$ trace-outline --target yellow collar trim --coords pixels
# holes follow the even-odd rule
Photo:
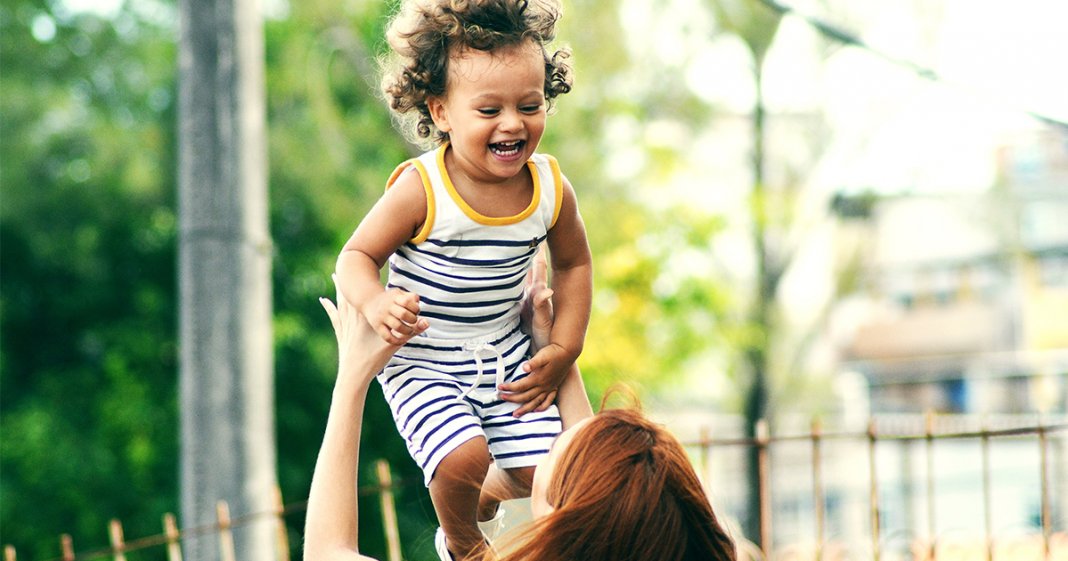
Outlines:
[[[462,197],[455,188],[448,174],[445,164],[445,152],[449,144],[445,143],[439,148],[437,154],[437,164],[445,187],[450,196],[469,218],[480,224],[494,226],[508,225],[518,223],[530,216],[539,206],[541,195],[541,188],[539,176],[534,163],[528,159],[527,166],[533,180],[533,192],[530,204],[521,212],[513,216],[499,217],[488,217],[474,210]]]

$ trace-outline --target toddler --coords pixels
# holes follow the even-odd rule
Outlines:
[[[561,429],[561,410],[566,425],[591,412],[574,363],[581,351],[590,313],[592,282],[591,257],[573,189],[552,156],[536,153],[552,100],[572,87],[566,51],[548,51],[561,10],[555,0],[406,0],[386,32],[393,56],[382,83],[393,112],[419,138],[437,147],[398,166],[388,181],[385,193],[360,224],[338,257],[337,274],[341,290],[385,341],[402,346],[378,377],[399,431],[423,472],[441,526],[434,541],[443,561],[480,556],[486,543],[477,521],[500,518],[499,501],[529,495],[533,469]],[[555,318],[544,345],[536,349],[519,325],[526,278],[543,241],[548,245],[552,271],[551,294]],[[389,261],[388,285],[381,286],[378,272]]]

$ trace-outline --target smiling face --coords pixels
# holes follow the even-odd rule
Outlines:
[[[519,174],[539,143],[545,128],[546,115],[545,84],[545,63],[541,48],[531,40],[523,43],[489,52],[472,49],[457,50],[450,56],[445,97],[428,99],[428,107],[435,124],[441,131],[448,133],[451,147],[446,161],[451,173],[458,174],[478,185],[505,183]]]
[[[534,518],[540,518],[552,512],[555,508],[549,503],[547,493],[554,474],[564,452],[577,433],[591,421],[592,417],[581,421],[559,434],[553,443],[548,455],[544,456],[535,469],[531,490],[531,508]]]

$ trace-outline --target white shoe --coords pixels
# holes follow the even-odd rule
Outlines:
[[[485,538],[491,543],[495,541],[500,535],[503,529],[504,518],[505,512],[502,506],[498,506],[496,513],[490,520],[484,521],[478,521],[478,526]]]
[[[442,528],[438,527],[435,534],[435,549],[439,557],[440,561],[453,561],[452,557],[447,548],[445,535]]]

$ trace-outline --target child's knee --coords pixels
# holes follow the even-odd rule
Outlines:
[[[433,478],[444,481],[457,482],[469,482],[479,488],[487,473],[492,460],[489,453],[485,440],[481,438],[474,438],[462,444],[445,456],[436,468]]]
[[[515,485],[522,489],[529,491],[532,484],[535,468],[532,466],[527,466],[525,467],[507,468],[509,469],[504,470]]]

